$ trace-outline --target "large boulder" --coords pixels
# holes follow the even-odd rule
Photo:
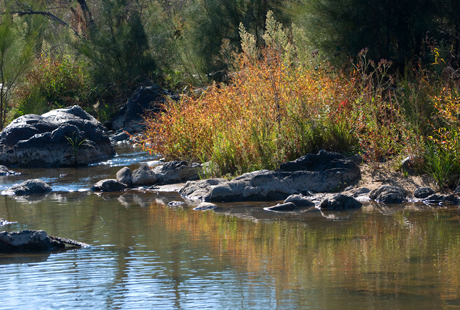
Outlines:
[[[333,210],[356,209],[361,207],[362,203],[357,200],[353,197],[342,194],[329,194],[324,197],[324,199],[320,205],[321,209]]]
[[[45,194],[52,191],[52,188],[48,184],[43,181],[39,179],[30,179],[32,180],[27,180],[20,184],[17,184],[3,191],[1,195],[10,195],[21,196],[37,194]]]
[[[76,247],[88,247],[89,245],[69,239],[52,236],[48,236],[46,232],[41,230],[36,231],[30,230],[23,230],[25,231],[9,232],[4,231],[0,233],[0,253],[19,252],[42,251],[51,251],[55,249],[64,248],[68,245]]]
[[[160,111],[162,103],[165,103],[168,97],[174,100],[178,100],[179,96],[173,92],[163,89],[156,85],[150,86],[142,86],[135,90],[129,99],[110,122],[106,124],[109,129],[117,130],[123,128],[131,128],[135,131],[141,131],[145,128],[144,121],[145,114],[154,113]]]
[[[311,191],[318,192],[327,192],[339,190],[360,179],[361,175],[359,166],[351,159],[340,154],[321,151],[317,154],[309,154],[293,162],[283,164],[279,171],[262,170],[244,174],[230,181],[218,179],[189,182],[180,190],[180,194],[188,199],[214,202],[227,201],[256,201],[283,200],[293,194],[307,194]]]
[[[68,108],[53,110],[42,115],[25,115],[18,118],[6,127],[0,134],[0,163],[9,166],[37,167],[85,165],[97,162],[111,158],[115,153],[113,148],[102,124],[78,106]]]
[[[125,190],[127,186],[125,184],[121,183],[115,179],[105,179],[98,181],[96,184],[95,183],[91,189],[92,191],[109,192],[116,192],[123,191]]]

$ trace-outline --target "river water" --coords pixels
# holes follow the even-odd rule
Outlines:
[[[91,244],[90,248],[43,254],[0,254],[0,309],[319,309],[460,309],[460,213],[457,207],[430,206],[411,204],[389,207],[369,203],[358,211],[330,213],[271,213],[262,209],[274,203],[223,203],[214,211],[193,211],[190,206],[168,207],[167,202],[181,199],[176,192],[140,192],[96,194],[88,190],[99,179],[113,177],[122,165],[137,168],[139,161],[151,160],[152,156],[126,146],[117,148],[119,155],[111,161],[85,168],[71,169],[18,169],[23,174],[0,179],[0,190],[27,179],[39,177],[50,184],[54,191],[45,197],[28,199],[0,196],[0,217],[15,223],[3,226],[2,230],[42,229],[51,234]]]

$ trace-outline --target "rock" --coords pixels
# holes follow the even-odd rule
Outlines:
[[[287,203],[278,204],[274,206],[264,208],[264,210],[269,211],[292,211],[296,209],[296,205],[292,202],[285,202]]]
[[[115,154],[104,128],[101,123],[78,106],[74,106],[69,108],[53,110],[42,115],[25,115],[18,118],[8,125],[0,134],[0,163],[8,166],[37,167],[85,165],[109,159]]]
[[[291,195],[284,200],[284,203],[292,203],[297,207],[310,207],[315,206],[315,204],[305,196],[301,194],[294,194],[296,195]]]
[[[122,141],[129,140],[131,136],[126,131],[120,130],[120,131],[116,133],[109,137],[110,141],[113,143],[120,142]]]
[[[52,189],[48,184],[41,180],[37,179],[31,179],[33,180],[28,180],[23,182],[23,183],[15,185],[2,192],[2,195],[13,195],[20,196],[36,194],[44,194],[52,191]]]
[[[132,174],[131,170],[127,167],[123,167],[123,168],[119,170],[116,174],[116,179],[118,182],[123,184],[127,186],[125,187],[131,187],[133,182],[132,179]]]
[[[135,185],[151,185],[156,183],[157,181],[157,177],[154,171],[148,167],[148,165],[144,163],[142,163],[139,168],[133,171],[132,176],[132,184]]]
[[[116,192],[123,191],[125,190],[127,186],[126,185],[121,183],[114,179],[105,179],[97,182],[91,189],[92,191],[109,192]]]
[[[191,180],[195,180],[199,179],[198,173],[200,173],[201,165],[197,163],[193,163],[190,165],[185,161],[172,161],[164,164],[160,166],[155,167],[153,170],[156,176],[158,184],[170,184],[184,182]]]
[[[435,194],[435,191],[432,189],[428,187],[420,187],[422,188],[417,188],[414,192],[414,197],[417,198],[426,198],[431,195]]]
[[[174,100],[179,100],[179,96],[173,92],[162,89],[158,86],[155,85],[151,86],[142,86],[135,90],[132,95],[123,107],[119,111],[111,121],[110,123],[111,129],[116,130],[121,128],[130,127],[137,132],[141,131],[145,128],[144,121],[144,115],[151,113],[156,113],[161,111],[161,104],[166,102],[166,98],[168,97]]]
[[[363,195],[364,195],[370,192],[371,191],[367,188],[359,188],[361,189],[357,189],[353,194],[353,197],[357,197]]]
[[[192,209],[195,211],[205,211],[212,210],[218,207],[216,206],[218,205],[212,204],[214,203],[202,202],[196,207]]]
[[[185,202],[181,201],[171,201],[166,204],[170,207],[177,207],[185,204]]]
[[[25,231],[11,232],[0,232],[0,252],[5,253],[14,252],[47,251],[51,251],[60,248],[65,248],[66,244],[78,247],[88,247],[89,245],[69,239],[52,236],[48,236],[46,232],[41,230],[36,231],[24,230]]]
[[[15,175],[21,174],[8,169],[6,166],[2,165],[0,165],[0,176],[4,176]]]
[[[359,180],[361,176],[359,167],[353,160],[346,158],[340,154],[321,151],[317,154],[309,154],[293,162],[282,164],[279,171],[272,171],[264,170],[247,173],[229,181],[218,179],[189,182],[178,192],[184,197],[191,200],[200,199],[211,202],[230,201],[256,201],[283,200],[292,194],[305,193],[308,191],[323,192],[335,191],[345,187],[349,183]],[[310,170],[296,170],[294,169],[312,169]]]
[[[10,222],[4,219],[0,218],[0,226],[3,226],[16,223],[18,222]]]
[[[459,198],[454,195],[446,195],[436,194],[432,194],[424,199],[423,201],[426,203],[433,204],[441,204],[439,203],[446,204],[459,204],[460,202]]]
[[[405,201],[406,195],[405,191],[401,188],[395,186],[383,185],[378,188],[373,190],[370,194],[369,197],[379,202],[390,204],[392,204],[401,203]]]
[[[354,198],[353,197],[342,194],[335,194],[333,195],[326,195],[320,205],[321,209],[334,210],[354,209],[359,208],[363,205],[358,201]]]

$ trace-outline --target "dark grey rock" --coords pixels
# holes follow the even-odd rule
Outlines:
[[[353,194],[353,197],[356,197],[367,194],[368,193],[370,193],[370,189],[366,188],[361,188],[357,189]]]
[[[405,191],[401,188],[395,186],[383,185],[378,188],[372,191],[369,196],[370,198],[382,203],[393,204],[402,203],[405,201],[406,195]]]
[[[89,245],[74,240],[52,236],[48,236],[46,232],[41,230],[36,231],[24,230],[25,231],[11,232],[7,232],[5,231],[0,233],[0,252],[4,253],[17,252],[46,251],[50,251],[61,248],[65,248],[67,244],[76,247],[89,247]]]
[[[156,176],[158,184],[170,184],[184,182],[191,180],[195,180],[199,179],[199,173],[201,169],[201,165],[197,163],[193,163],[189,165],[186,161],[172,161],[156,167],[153,170]]]
[[[426,203],[433,204],[460,204],[460,200],[457,196],[453,195],[452,195],[432,194],[424,199],[423,201]]]
[[[0,134],[0,163],[9,166],[36,167],[86,165],[111,158],[115,153],[103,126],[93,117],[77,106],[68,108],[53,110],[42,115],[25,115],[18,118],[8,125]]]
[[[133,171],[132,176],[132,184],[135,185],[151,185],[156,183],[157,181],[157,177],[154,171],[148,167],[148,165],[144,163],[142,163],[139,168]]]
[[[133,182],[132,178],[132,174],[131,170],[127,167],[123,167],[123,168],[119,170],[116,174],[116,180],[120,183],[121,183],[127,186],[127,187],[131,187]]]
[[[288,203],[289,202],[293,203],[296,207],[310,207],[315,206],[315,204],[305,196],[301,194],[294,194],[296,195],[291,195],[284,200],[284,203]]]
[[[358,201],[354,198],[353,197],[342,194],[335,194],[331,195],[326,195],[323,200],[320,204],[321,209],[334,210],[356,209],[361,207],[362,206],[361,202]]]
[[[202,202],[197,207],[193,208],[193,210],[198,211],[205,211],[212,210],[218,207],[216,206],[218,205],[212,204],[214,203]]]
[[[161,105],[166,102],[166,98],[170,98],[174,100],[179,100],[179,96],[173,92],[162,89],[155,85],[150,86],[142,86],[135,90],[132,95],[123,107],[119,111],[115,117],[111,121],[109,126],[108,124],[109,129],[116,130],[122,128],[130,127],[137,132],[141,131],[145,128],[144,121],[145,123],[144,116],[150,113],[158,113],[162,109]]]
[[[127,132],[123,131],[119,132],[118,132],[111,136],[109,138],[112,143],[119,142],[127,140],[129,140],[131,136]]]
[[[48,184],[41,180],[37,179],[31,179],[33,180],[28,180],[23,182],[23,183],[15,185],[2,192],[2,195],[13,195],[20,196],[38,194],[44,194],[52,191],[52,189]]]
[[[6,167],[7,166],[2,165],[0,165],[0,176],[5,176],[16,175],[21,174],[14,171],[10,170]]]
[[[285,202],[287,203],[278,204],[274,206],[264,208],[264,210],[269,211],[292,211],[296,209],[296,205],[292,202]]]
[[[219,202],[222,201],[256,201],[283,200],[292,194],[305,193],[306,189],[316,192],[326,192],[335,191],[345,187],[349,183],[359,180],[361,176],[359,166],[353,161],[339,154],[321,151],[317,154],[310,154],[305,156],[294,162],[288,163],[281,165],[280,171],[272,171],[264,170],[247,173],[240,176],[230,181],[226,181],[221,179],[214,179],[212,185],[210,180],[193,182],[189,182],[180,190],[180,194],[187,199],[201,199],[205,201]],[[312,171],[308,170],[304,170],[294,171],[294,169],[313,169]]]
[[[168,204],[169,207],[177,207],[185,204],[185,202],[181,201],[170,201]]]
[[[116,192],[123,191],[126,189],[126,185],[121,183],[114,179],[105,179],[97,182],[91,189],[92,191],[109,192]]]
[[[417,188],[414,192],[414,197],[417,198],[426,198],[431,195],[435,194],[435,191],[432,189],[428,187],[420,187],[422,188]]]

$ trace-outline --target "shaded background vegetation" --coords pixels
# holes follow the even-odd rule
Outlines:
[[[105,122],[124,103],[136,87],[153,83],[183,93],[183,102],[165,107],[169,113],[152,119],[148,134],[156,147],[150,150],[166,156],[215,161],[218,166],[217,174],[232,174],[260,168],[275,168],[280,162],[323,148],[336,151],[360,153],[377,168],[380,162],[397,157],[412,156],[422,168],[436,177],[440,187],[456,185],[460,171],[460,147],[457,142],[460,110],[458,106],[460,39],[460,9],[458,1],[406,0],[401,1],[323,0],[184,0],[162,1],[134,0],[20,1],[2,0],[0,30],[14,33],[14,43],[7,49],[7,36],[0,36],[1,128],[15,117],[29,113],[41,113],[53,108],[78,104]],[[207,90],[202,97],[196,98],[191,91],[198,87]]]

